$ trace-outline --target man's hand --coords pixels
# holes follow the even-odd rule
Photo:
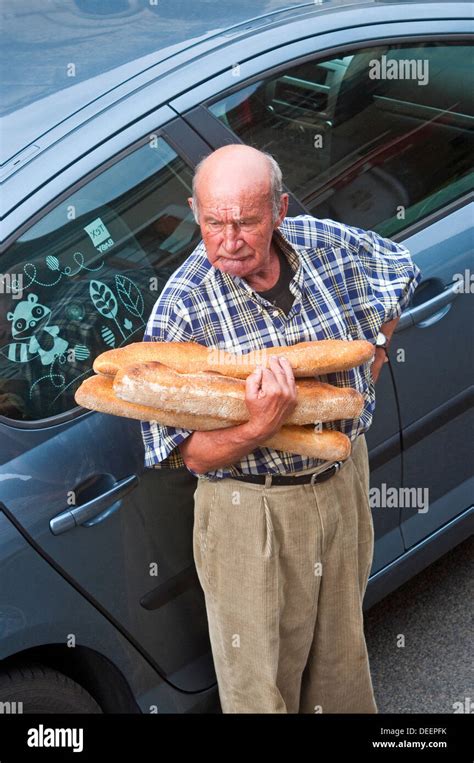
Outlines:
[[[380,347],[375,350],[374,362],[371,365],[371,373],[373,382],[376,383],[383,365],[389,361],[388,356],[383,348]]]
[[[183,442],[179,445],[180,451],[187,466],[196,473],[200,474],[235,463],[254,450],[269,437],[278,431],[297,404],[296,383],[291,365],[286,359],[271,357],[269,370],[260,368],[247,377],[246,386],[246,404],[250,414],[249,420],[239,425],[208,431],[195,431]]]
[[[292,367],[288,360],[282,357],[270,356],[269,368],[258,368],[247,377],[245,402],[250,415],[248,426],[259,438],[267,439],[277,432],[295,408],[297,403],[297,395],[295,379]]]

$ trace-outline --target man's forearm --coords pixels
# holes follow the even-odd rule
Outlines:
[[[382,325],[380,330],[384,333],[390,343],[390,341],[393,333],[401,317],[396,317],[396,318]]]
[[[253,451],[262,442],[248,422],[227,428],[207,431],[196,431],[182,442],[179,446],[185,464],[195,473],[202,474],[212,470],[228,466],[236,462]]]

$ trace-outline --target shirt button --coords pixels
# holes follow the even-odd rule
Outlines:
[[[276,310],[275,309],[272,313],[273,318],[274,317],[278,317],[279,316],[279,312]]]

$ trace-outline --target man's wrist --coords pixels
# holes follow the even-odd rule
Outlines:
[[[383,350],[388,355],[388,350],[391,338],[391,335],[386,334],[381,329],[378,333],[376,340],[376,350]]]
[[[241,433],[246,441],[257,446],[274,434],[273,432],[267,432],[256,422],[250,419],[239,426]]]
[[[399,316],[387,322],[381,326],[379,333],[383,334],[386,339],[386,346],[387,350],[389,349],[393,334],[398,323],[400,319]]]

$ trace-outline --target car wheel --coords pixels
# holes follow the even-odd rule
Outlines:
[[[88,692],[80,685],[64,674],[38,663],[32,664],[25,663],[4,671],[0,673],[0,703],[10,703],[10,711],[27,714],[32,713],[102,713],[102,709]]]

